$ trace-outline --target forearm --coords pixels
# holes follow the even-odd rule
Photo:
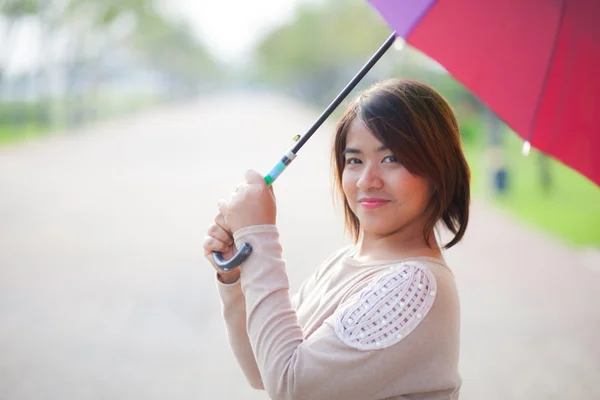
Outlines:
[[[242,292],[240,281],[238,280],[230,284],[224,283],[221,278],[217,278],[217,283],[222,302],[222,311],[231,348],[251,387],[258,389],[263,389],[263,385],[259,370],[251,347],[246,328],[246,307],[244,295]]]
[[[276,398],[284,391],[289,390],[286,377],[292,355],[303,340],[303,335],[289,296],[289,283],[285,269],[285,264],[281,256],[281,248],[276,227],[264,225],[247,228],[235,234],[236,243],[239,247],[244,241],[249,241],[254,251],[241,267],[241,282],[246,301],[247,329],[249,338],[265,387],[270,396]]]

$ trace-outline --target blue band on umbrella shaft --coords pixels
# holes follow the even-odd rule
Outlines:
[[[279,161],[272,169],[267,175],[264,179],[268,185],[272,184],[278,177],[287,167],[282,161]]]

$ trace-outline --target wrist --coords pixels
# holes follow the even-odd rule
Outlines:
[[[238,281],[240,277],[240,271],[239,267],[229,272],[217,272],[217,278],[221,283],[228,284],[232,284]]]
[[[236,244],[241,246],[241,244],[244,240],[246,235],[265,234],[269,234],[273,233],[278,234],[278,228],[276,224],[262,224],[258,225],[251,225],[237,230],[233,232],[233,237]]]

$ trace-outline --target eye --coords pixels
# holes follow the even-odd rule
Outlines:
[[[394,155],[390,155],[388,156],[387,156],[381,161],[385,162],[394,163],[398,161]]]
[[[346,160],[346,164],[349,165],[358,164],[363,162],[360,159],[356,158],[349,158],[347,159]]]

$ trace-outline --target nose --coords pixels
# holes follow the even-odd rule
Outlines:
[[[381,189],[383,186],[383,181],[381,177],[381,172],[377,165],[372,165],[366,164],[362,171],[360,176],[357,182],[358,189],[364,192],[370,189]]]

